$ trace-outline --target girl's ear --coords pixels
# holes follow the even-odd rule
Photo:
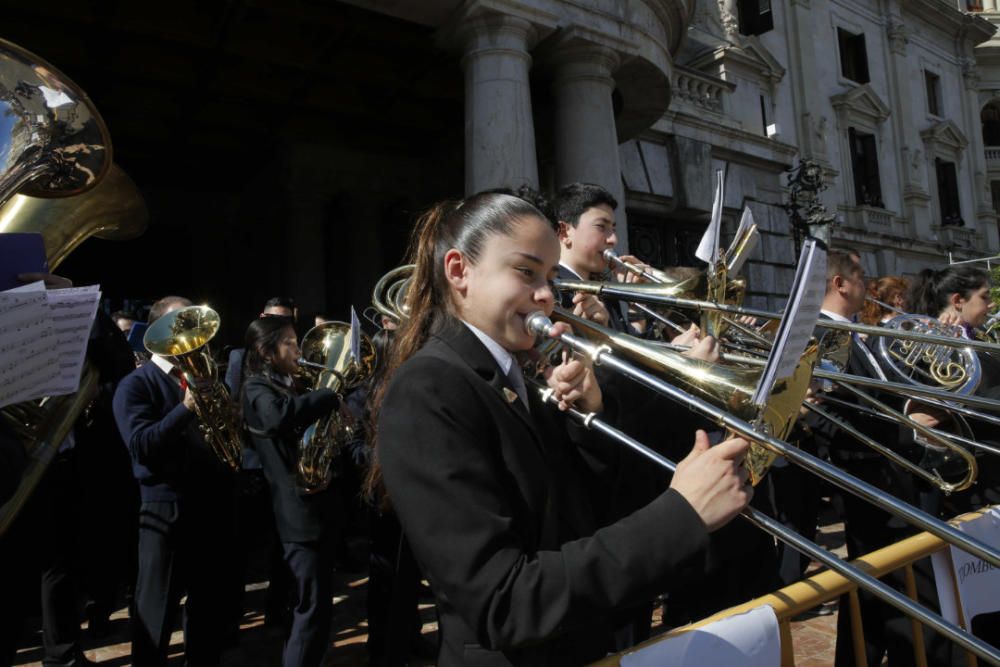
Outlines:
[[[961,296],[961,294],[956,292],[949,295],[948,300],[949,304],[957,311],[961,311],[961,307],[963,306],[966,301],[966,299]]]
[[[463,254],[458,249],[452,249],[447,251],[444,257],[445,278],[448,282],[459,294],[464,295],[468,287],[468,283],[469,265]]]

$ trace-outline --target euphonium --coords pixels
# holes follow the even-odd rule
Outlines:
[[[351,348],[351,325],[341,322],[327,322],[316,326],[305,335],[302,342],[302,358],[300,362],[304,376],[311,381],[313,390],[324,388],[332,389],[342,396],[368,379],[374,371],[376,363],[375,347],[365,334],[359,332],[360,358],[356,357]],[[338,411],[334,411],[307,427],[299,443],[299,458],[296,477],[299,488],[306,493],[315,493],[328,487],[332,478],[332,462],[341,448],[360,435],[351,420]]]
[[[208,306],[198,305],[181,308],[165,314],[150,325],[144,336],[144,345],[149,352],[167,358],[181,370],[193,395],[201,432],[219,459],[235,471],[241,466],[242,442],[238,420],[227,389],[219,380],[217,365],[211,355],[208,344],[218,331],[221,322],[218,314]]]

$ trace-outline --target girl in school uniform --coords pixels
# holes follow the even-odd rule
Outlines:
[[[339,398],[333,390],[321,389],[300,393],[294,382],[300,351],[291,319],[273,316],[256,319],[247,329],[241,405],[251,445],[259,455],[265,476],[269,484],[277,529],[293,585],[292,622],[283,650],[282,667],[318,667],[327,647],[332,613],[332,499],[330,489],[308,495],[297,487],[298,443],[304,429],[339,406]]]
[[[752,494],[741,464],[748,446],[743,439],[731,439],[711,448],[702,431],[669,485],[654,501],[615,523],[598,529],[594,485],[614,464],[613,444],[595,441],[527,390],[514,354],[532,349],[535,339],[525,328],[525,316],[540,310],[550,315],[555,304],[550,284],[560,261],[558,238],[542,214],[529,203],[507,194],[486,193],[436,206],[419,221],[414,240],[414,271],[408,293],[409,316],[398,331],[384,382],[372,401],[377,428],[375,458],[368,485],[385,492],[437,599],[442,640],[438,665],[570,665],[601,658],[610,648],[614,610],[641,601],[704,569],[707,534],[725,524],[747,504]],[[588,364],[572,358],[549,370],[545,379],[564,408],[571,404],[584,411],[602,412],[604,400]]]

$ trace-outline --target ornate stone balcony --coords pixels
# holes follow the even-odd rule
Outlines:
[[[987,163],[987,168],[991,170],[1000,170],[1000,146],[985,146],[985,155]]]
[[[679,66],[674,71],[672,86],[672,91],[675,101],[671,106],[687,106],[696,113],[708,111],[719,114],[724,114],[726,110],[725,100],[727,95],[736,89],[734,84],[706,75],[698,71]]]

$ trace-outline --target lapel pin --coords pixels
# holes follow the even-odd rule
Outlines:
[[[508,388],[504,387],[503,390],[504,395],[509,403],[513,403],[518,400],[518,396],[516,392]]]

